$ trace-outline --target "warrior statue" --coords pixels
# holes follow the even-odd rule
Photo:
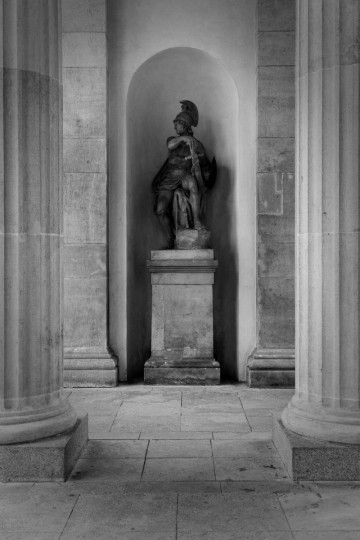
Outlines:
[[[168,158],[154,179],[152,185],[156,196],[155,211],[159,219],[166,237],[166,248],[171,249],[175,246],[184,249],[187,245],[182,247],[179,232],[188,229],[196,231],[197,238],[204,238],[207,243],[210,236],[202,222],[205,204],[205,192],[214,184],[216,176],[216,164],[215,157],[210,164],[203,144],[194,137],[192,128],[197,126],[199,117],[196,105],[189,100],[180,101],[182,109],[174,120],[174,127],[177,135],[167,138]],[[197,241],[193,248],[206,247]]]

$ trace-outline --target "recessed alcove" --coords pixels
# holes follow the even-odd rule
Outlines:
[[[151,251],[162,247],[164,240],[155,214],[151,182],[167,156],[166,139],[174,133],[173,120],[180,109],[180,100],[191,100],[198,106],[200,119],[194,135],[205,145],[210,158],[215,156],[218,164],[218,180],[207,196],[206,224],[212,233],[212,243],[219,266],[215,276],[214,303],[215,354],[222,366],[222,373],[236,380],[245,380],[247,358],[256,344],[256,73],[255,4],[249,0],[225,10],[219,2],[208,10],[205,26],[203,15],[209,4],[205,1],[192,5],[192,17],[188,18],[184,6],[178,3],[160,0],[141,3],[141,11],[131,0],[109,0],[107,4],[108,82],[108,209],[109,347],[118,359],[120,381],[142,377],[144,364],[150,354],[151,304],[150,276],[145,266]],[[164,24],[164,12],[172,3],[168,21]]]
[[[214,298],[215,351],[225,370],[231,371],[231,359],[236,358],[236,290],[238,277],[236,263],[236,202],[238,195],[237,163],[238,155],[238,96],[235,84],[229,73],[221,63],[204,51],[188,47],[179,47],[165,50],[155,55],[141,65],[135,73],[129,86],[126,111],[126,132],[127,154],[126,166],[127,188],[127,243],[128,353],[132,364],[127,366],[129,376],[141,376],[143,364],[150,352],[151,304],[151,294],[150,281],[146,266],[151,250],[162,248],[165,242],[163,234],[154,212],[154,199],[151,188],[151,181],[167,157],[166,139],[174,133],[173,120],[180,109],[180,100],[185,99],[191,100],[198,106],[200,119],[198,127],[194,129],[195,137],[203,142],[210,158],[217,157],[218,175],[215,186],[206,195],[206,224],[212,234],[212,243],[219,266],[215,279]]]

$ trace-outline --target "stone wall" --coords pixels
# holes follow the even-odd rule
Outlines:
[[[289,367],[294,363],[293,356],[295,323],[294,264],[294,241],[295,209],[294,205],[295,111],[295,0],[258,0],[258,114],[257,165],[257,259],[258,267],[257,294],[257,348],[252,357],[261,360],[262,368],[266,367],[266,358],[270,367],[279,359]],[[270,373],[263,374],[268,382]]]
[[[238,89],[239,105],[236,181],[230,184],[222,178],[215,190],[214,208],[219,209],[217,190],[226,185],[233,185],[230,197],[236,211],[227,208],[220,216],[226,223],[213,229],[213,240],[219,262],[215,291],[216,316],[215,347],[227,375],[243,381],[248,356],[254,348],[251,359],[273,368],[280,357],[283,366],[293,368],[294,326],[294,120],[295,0],[258,0],[258,75],[257,118],[258,122],[257,163],[255,168],[255,41],[254,26],[240,21],[255,21],[254,4],[249,1],[236,5],[229,1],[229,9],[224,10],[222,1],[213,0],[205,20],[214,27],[211,36],[203,25],[204,13],[200,3],[187,1],[193,17],[185,25],[175,25],[184,15],[184,7],[173,1],[155,0],[150,7],[145,1],[62,0],[63,20],[64,136],[65,381],[69,384],[115,384],[117,377],[114,361],[108,351],[109,342],[119,360],[120,380],[140,376],[149,346],[149,308],[145,286],[150,289],[144,263],[154,245],[149,241],[136,241],[136,249],[132,250],[138,205],[135,198],[146,189],[134,190],[134,178],[129,176],[129,148],[125,147],[134,118],[126,124],[128,91],[134,72],[164,50],[205,51],[224,64]],[[163,146],[156,145],[156,153],[149,147],[151,159],[163,160]],[[106,8],[108,9],[109,47],[107,52]],[[146,226],[147,235],[156,225],[151,211],[151,227]],[[110,109],[109,123],[111,136],[107,134],[107,105]],[[255,214],[255,174],[257,185],[257,218]],[[205,96],[196,97],[200,108],[206,101]],[[171,25],[162,25],[165,10]],[[230,276],[222,276],[221,271],[234,269]],[[144,137],[144,129],[138,128],[136,137]],[[210,196],[208,216],[212,216],[212,200]],[[107,88],[107,63],[109,63],[109,88]],[[182,92],[174,101],[174,106],[184,96]],[[143,182],[150,182],[146,175],[142,175]],[[255,243],[255,225],[257,221],[257,239]],[[223,243],[229,237],[230,247]],[[144,223],[143,210],[139,218]],[[223,312],[230,318],[226,323]],[[172,117],[169,111],[169,130]]]
[[[64,344],[65,384],[78,385],[103,385],[116,384],[117,378],[114,361],[107,351],[107,161],[106,153],[107,133],[107,58],[106,35],[106,0],[62,0],[63,36],[63,82],[64,88],[63,115],[64,177],[64,233],[65,237],[64,258],[65,297],[64,310]]]

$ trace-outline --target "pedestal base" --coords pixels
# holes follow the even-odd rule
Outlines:
[[[218,362],[211,358],[199,359],[194,358],[188,359],[175,359],[151,358],[145,363],[144,372],[144,380],[145,384],[158,385],[216,385],[220,384],[220,366]]]
[[[66,348],[64,351],[64,387],[116,387],[118,383],[118,373],[117,360],[110,354],[106,351],[99,351],[95,349],[81,349],[83,348],[74,349]]]
[[[318,481],[349,481],[360,480],[360,445],[333,443],[324,442],[298,435],[286,429],[281,421],[280,416],[275,416],[273,426],[273,441],[288,471],[290,477],[295,481],[305,480]]]
[[[78,419],[74,427],[68,432],[60,435],[37,441],[26,443],[4,445],[0,446],[0,482],[21,482],[54,481],[63,482],[68,478],[88,440],[88,417],[86,416]]]
[[[248,386],[252,388],[295,388],[295,354],[294,350],[288,349],[262,349],[260,350],[255,350],[248,359],[247,368],[247,378]]]

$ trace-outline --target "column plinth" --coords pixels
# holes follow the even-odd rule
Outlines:
[[[60,1],[24,0],[20,2],[0,0],[2,40],[1,55],[0,112],[2,118],[0,136],[0,161],[3,173],[0,188],[0,306],[0,445],[28,442],[71,431],[77,422],[77,415],[63,395],[62,384],[63,352],[62,301],[62,277],[61,254],[63,237],[62,230],[62,156],[60,143],[62,98],[59,28],[61,24]]]
[[[296,209],[296,391],[294,397],[282,414],[282,425],[293,433],[319,441],[346,443],[352,446],[347,459],[359,459],[360,452],[360,412],[359,315],[359,135],[359,36],[360,7],[357,0],[297,0],[297,54]],[[341,479],[337,473],[335,464],[333,479]],[[359,479],[360,471],[354,473],[353,479]]]

